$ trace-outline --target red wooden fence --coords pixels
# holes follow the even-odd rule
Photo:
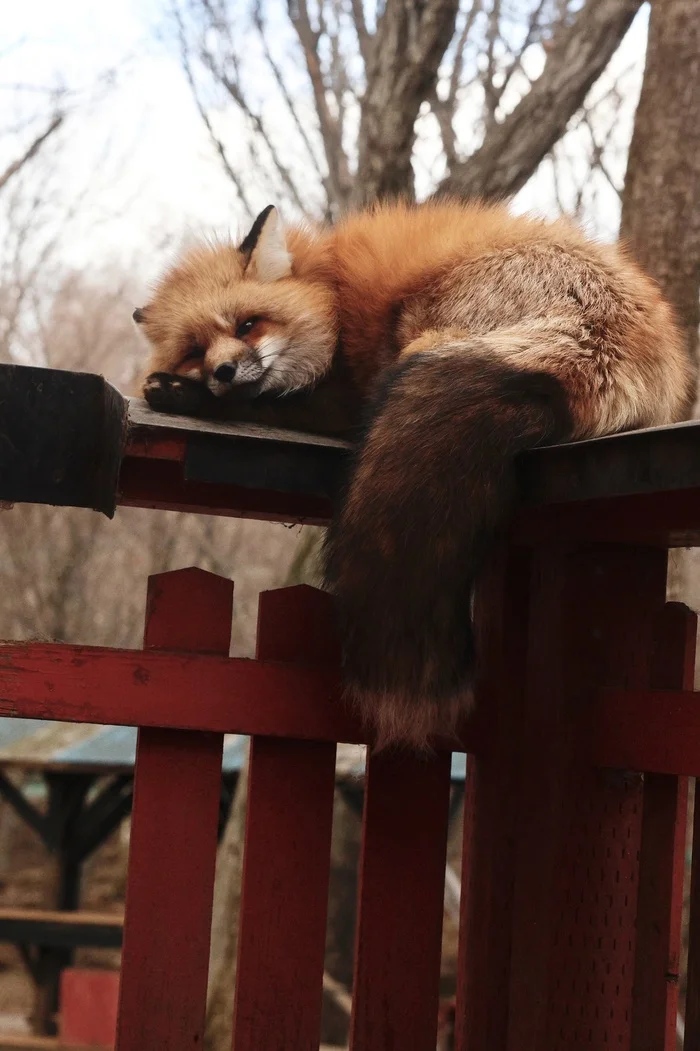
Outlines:
[[[665,604],[666,555],[660,548],[609,545],[512,549],[489,569],[476,599],[482,661],[474,716],[461,742],[468,752],[456,1046],[459,1051],[570,1051],[617,1048],[633,1051],[674,1051],[687,777],[700,775],[700,705],[692,687],[696,618],[682,606]],[[236,1051],[310,1051],[318,1049],[336,742],[365,740],[364,730],[341,704],[336,646],[327,596],[303,586],[261,596],[256,661],[228,658],[233,593],[231,583],[194,569],[151,578],[143,652],[32,643],[0,647],[0,714],[139,726],[117,1047],[121,1051],[192,1051],[202,1047],[223,733],[252,735],[236,999],[231,1006]],[[352,1051],[431,1051],[435,1048],[450,770],[449,754],[440,743],[431,757],[384,753],[370,756],[367,771],[351,1033]],[[697,993],[689,997],[686,1049],[700,1049],[700,1010]],[[699,935],[690,946],[690,974],[699,975]],[[700,900],[700,864],[692,893]]]

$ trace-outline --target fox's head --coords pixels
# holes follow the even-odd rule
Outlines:
[[[285,232],[276,210],[271,205],[258,216],[248,234],[237,247],[232,244],[200,246],[187,253],[159,282],[149,303],[132,314],[153,346],[149,371],[183,375],[204,382],[216,396],[234,390],[251,397],[263,392],[281,394],[312,386],[331,366],[337,335],[337,321],[332,287],[299,271],[294,258],[294,240],[304,236],[294,230],[291,237]]]

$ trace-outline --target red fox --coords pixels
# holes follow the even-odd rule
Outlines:
[[[487,550],[506,523],[514,499],[516,456],[536,446],[680,420],[690,407],[691,367],[670,309],[655,286],[620,249],[589,242],[569,224],[512,216],[504,206],[447,201],[416,205],[388,203],[348,217],[331,228],[284,227],[274,207],[265,208],[241,243],[198,247],[186,254],[159,282],[148,305],[133,313],[154,348],[143,393],[153,409],[244,420],[356,438],[354,460],[325,543],[325,578],[337,601],[347,692],[376,730],[378,743],[426,748],[432,735],[451,735],[469,705],[476,654],[470,617],[472,588]]]

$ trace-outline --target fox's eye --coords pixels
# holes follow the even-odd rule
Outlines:
[[[242,322],[236,329],[236,337],[241,338],[250,332],[257,322],[261,320],[261,318],[257,316],[253,316]]]
[[[197,360],[202,360],[205,356],[206,348],[201,344],[194,342],[190,346],[182,361],[185,362]]]

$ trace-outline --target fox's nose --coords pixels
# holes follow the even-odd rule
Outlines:
[[[228,362],[220,365],[216,368],[213,374],[215,379],[223,383],[229,383],[233,381],[236,373],[236,363]]]

